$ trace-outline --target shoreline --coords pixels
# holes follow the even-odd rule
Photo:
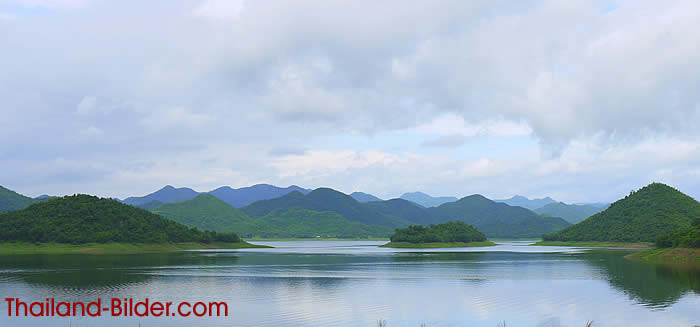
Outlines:
[[[378,247],[397,248],[412,248],[416,249],[429,248],[453,248],[476,247],[483,247],[496,246],[497,244],[488,240],[483,242],[471,242],[467,243],[461,242],[440,242],[420,243],[398,242],[390,242]]]
[[[389,238],[373,237],[369,238],[241,238],[246,242],[281,242],[304,241],[385,241],[389,242]]]
[[[82,244],[48,243],[8,242],[6,243],[0,243],[0,255],[44,254],[93,254],[97,255],[108,254],[130,254],[153,253],[161,253],[176,252],[186,250],[211,249],[228,249],[251,248],[271,248],[268,246],[252,244],[247,242],[233,243],[222,242],[202,243],[191,242],[177,243],[148,244],[126,243],[92,243]]]
[[[654,264],[675,265],[687,265],[700,267],[700,248],[656,248],[630,254],[625,256],[626,259],[634,261],[640,261]]]
[[[548,246],[581,247],[602,247],[617,248],[640,249],[649,249],[653,248],[653,243],[639,242],[613,242],[591,241],[540,241],[530,245],[535,246]]]

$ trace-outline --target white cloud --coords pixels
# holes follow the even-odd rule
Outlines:
[[[310,1],[177,1],[140,3],[137,11],[128,2],[24,0],[3,9],[3,17],[19,17],[0,25],[0,57],[13,65],[0,65],[0,136],[7,141],[0,150],[2,178],[38,195],[46,185],[79,187],[64,177],[81,171],[59,166],[70,174],[39,175],[33,162],[48,162],[62,156],[104,165],[94,182],[80,181],[84,187],[99,193],[106,184],[119,196],[173,180],[181,185],[245,184],[249,182],[300,183],[392,195],[409,190],[464,195],[475,191],[504,197],[518,192],[533,196],[553,195],[565,200],[607,200],[658,177],[699,195],[697,171],[700,110],[699,82],[700,70],[700,4],[695,1],[621,1],[613,11],[603,10],[588,1],[448,1],[383,1],[352,5],[348,2]],[[518,148],[520,143],[534,139],[541,144],[541,152]],[[131,170],[132,164],[146,159],[158,170]],[[421,142],[454,148],[420,147]],[[116,145],[125,152],[105,153]],[[50,10],[46,8],[85,8],[81,10]],[[36,7],[43,15],[27,15]],[[112,176],[122,174],[131,178],[121,180]]]

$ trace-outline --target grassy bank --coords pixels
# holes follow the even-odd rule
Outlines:
[[[266,246],[256,245],[245,242],[237,243],[213,242],[215,243],[177,243],[155,244],[110,243],[67,244],[59,243],[40,243],[11,242],[7,243],[0,243],[0,255],[17,254],[125,254],[150,253],[171,252],[184,250],[205,249],[220,249],[251,248],[268,247]]]
[[[448,248],[471,247],[484,247],[497,245],[495,243],[488,241],[482,242],[471,242],[467,243],[461,242],[444,242],[422,243],[396,242],[391,242],[383,245],[380,247],[401,248]]]
[[[540,241],[531,245],[548,246],[559,246],[582,247],[608,247],[631,248],[649,248],[653,247],[653,243],[647,243],[641,242],[637,243],[615,242],[584,241]]]
[[[245,241],[259,241],[263,242],[268,241],[386,241],[390,240],[386,237],[371,237],[369,238],[246,238]]]
[[[678,264],[685,265],[689,264],[694,265],[700,265],[700,249],[696,248],[692,249],[688,248],[659,248],[657,249],[653,249],[642,251],[627,255],[624,257],[631,260],[635,260],[658,264]]]

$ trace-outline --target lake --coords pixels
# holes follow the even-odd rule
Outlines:
[[[378,248],[383,242],[308,241],[304,242],[252,242],[271,245],[276,248],[182,252],[178,253],[109,256],[73,255],[36,255],[0,256],[0,299],[19,298],[23,301],[93,301],[97,299],[126,298],[179,302],[225,301],[229,308],[229,317],[114,317],[62,318],[8,317],[7,302],[0,304],[0,326],[207,326],[376,326],[379,319],[386,320],[388,326],[497,326],[503,320],[507,326],[583,326],[591,319],[595,326],[700,326],[700,270],[688,268],[682,269],[631,262],[623,258],[630,250],[590,250],[570,248],[529,246],[527,242],[500,242],[498,246],[482,248],[438,249],[415,250]]]

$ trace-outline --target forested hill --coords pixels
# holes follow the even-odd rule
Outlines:
[[[240,240],[236,234],[218,234],[214,232],[203,232],[166,219],[145,210],[121,203],[115,200],[100,198],[88,195],[76,195],[51,199],[45,202],[35,204],[21,210],[0,214],[0,242],[13,241],[69,243],[73,244],[118,242],[139,243],[200,242],[206,243],[214,241],[239,242]]]
[[[608,209],[596,214],[581,222],[562,231],[544,236],[544,240],[561,241],[602,241],[625,242],[654,242],[658,236],[668,234],[690,226],[693,219],[700,217],[700,203],[694,199],[669,186],[659,183],[653,183],[641,189],[610,205]]]
[[[462,221],[473,226],[491,238],[533,238],[560,230],[571,225],[563,219],[556,217],[543,217],[525,208],[492,201],[480,195],[471,195],[454,202],[446,203],[434,208],[427,208],[435,222]]]
[[[205,230],[213,230],[223,232],[235,232],[245,236],[251,229],[256,231],[259,229],[254,221],[249,217],[238,209],[210,194],[201,194],[194,199],[187,201],[164,204],[151,210],[155,213],[177,222],[190,226]]]
[[[350,221],[354,221],[366,224],[393,227],[403,227],[409,225],[408,221],[392,216],[386,215],[369,207],[365,203],[361,203],[354,199],[350,196],[332,189],[326,188],[319,188],[305,195],[296,191],[275,199],[258,201],[241,209],[250,217],[263,217],[276,210],[303,209],[310,210],[319,212],[328,211],[337,213]]]
[[[20,210],[25,208],[35,203],[40,201],[20,194],[6,188],[0,186],[0,213],[9,211]]]

